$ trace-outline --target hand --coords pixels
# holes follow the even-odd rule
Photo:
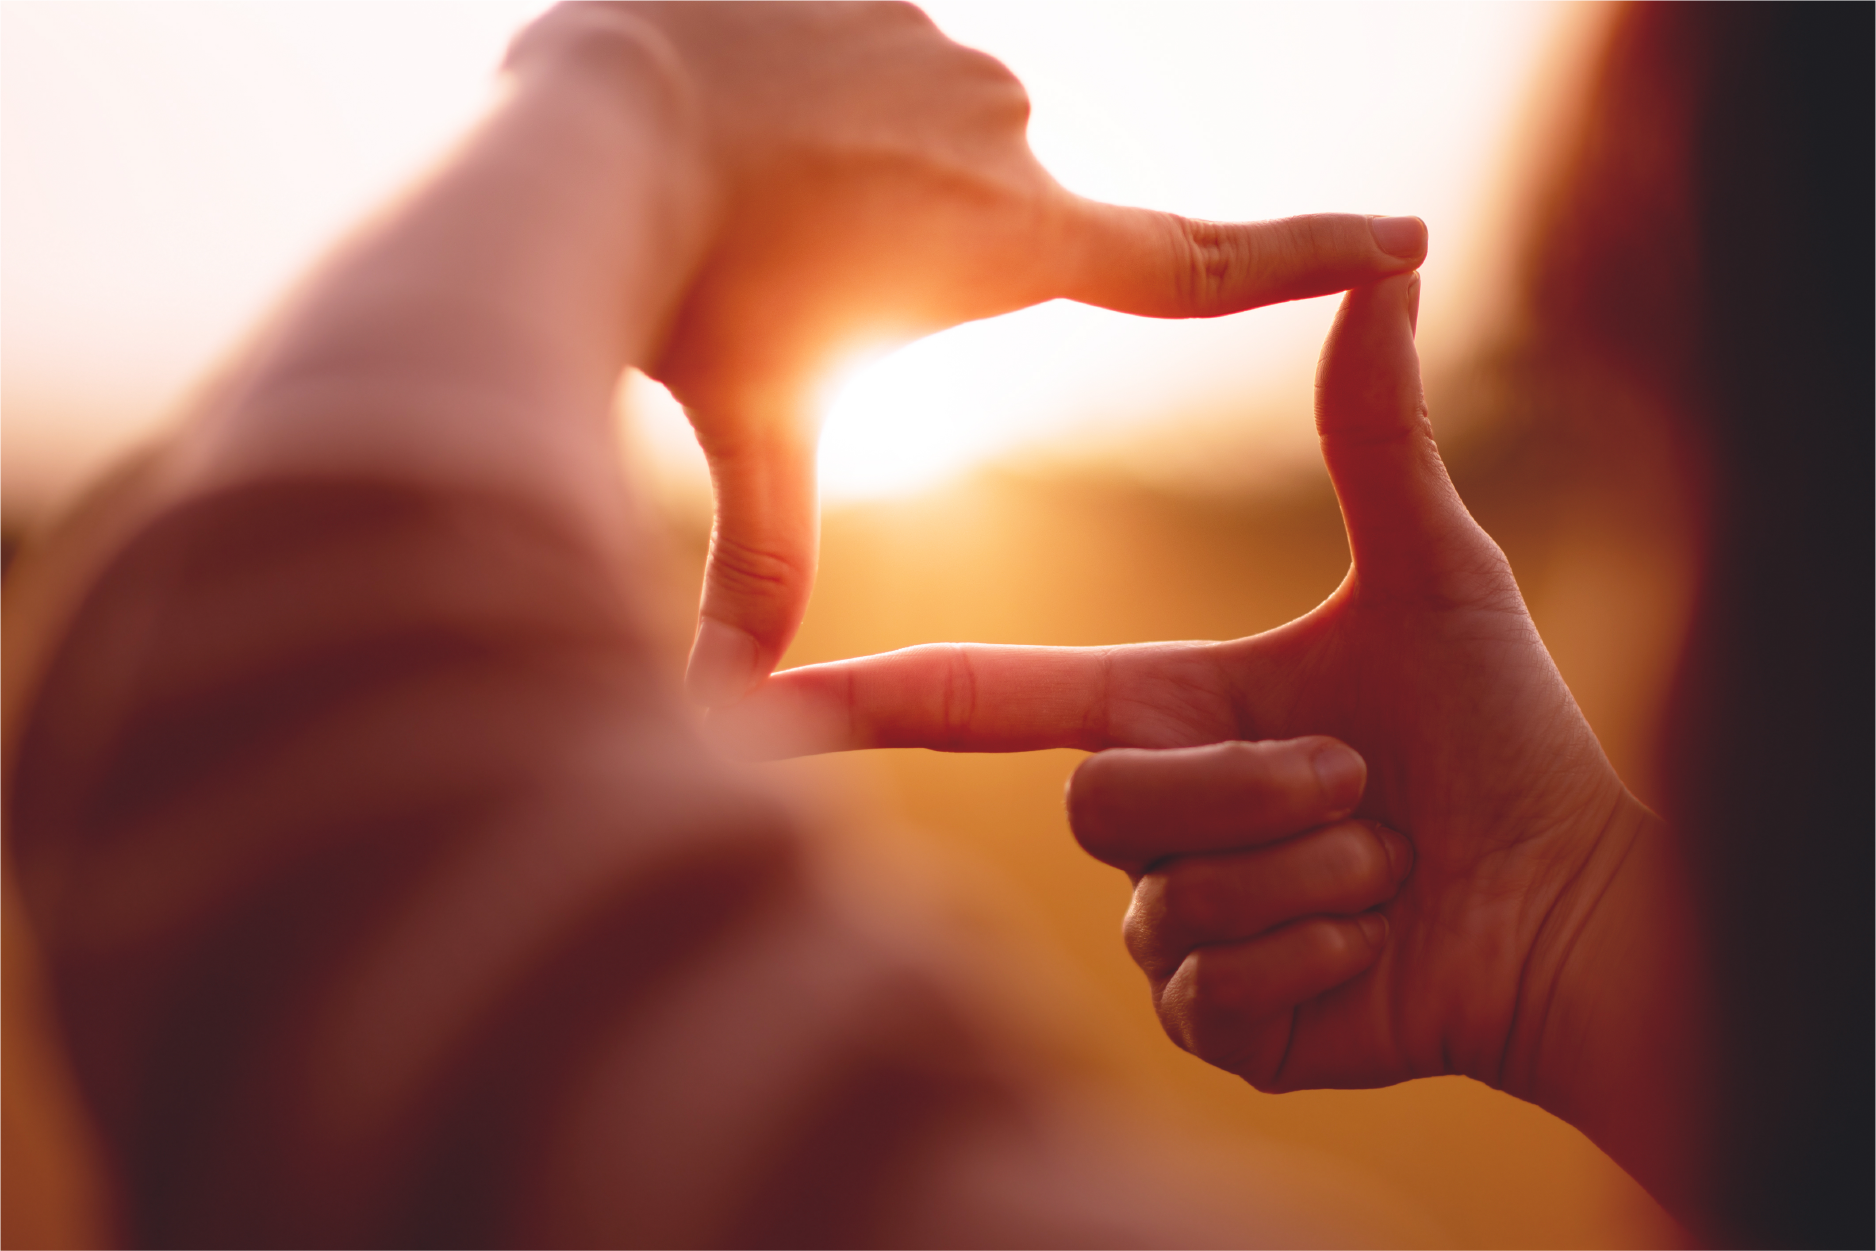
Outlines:
[[[1454,1071],[1502,1080],[1527,963],[1561,890],[1597,847],[1602,827],[1627,809],[1626,796],[1536,635],[1503,555],[1463,508],[1441,465],[1422,403],[1411,332],[1419,278],[1407,275],[1349,293],[1324,350],[1317,383],[1320,437],[1347,521],[1354,564],[1343,584],[1311,614],[1264,634],[1227,643],[1172,643],[1102,649],[938,646],[784,672],[742,707],[717,714],[719,729],[796,750],[915,745],[951,750],[1186,748],[1226,741],[1330,735],[1361,753],[1368,778],[1355,812],[1411,838],[1417,865],[1401,892],[1382,910],[1389,928],[1366,973],[1297,1010],[1276,1044],[1262,1014],[1266,994],[1216,948],[1201,953],[1195,990],[1173,1003],[1168,1027],[1185,1046],[1267,1089],[1374,1085]],[[1227,846],[1178,820],[1151,824],[1152,845],[1118,847],[1105,831],[1155,774],[1142,757],[1112,761],[1103,754],[1084,763],[1070,789],[1075,832],[1094,855],[1125,867]],[[1199,771],[1212,791],[1231,786],[1231,755]]]
[[[1313,612],[1271,632],[1226,643],[1167,643],[1096,650],[936,645],[781,673],[743,706],[716,715],[719,731],[778,753],[881,746],[1006,751],[1065,746],[1097,751],[1070,786],[1075,832],[1096,855],[1138,873],[1143,865],[1258,840],[1202,814],[1242,808],[1245,831],[1269,819],[1270,786],[1231,797],[1250,754],[1170,751],[1226,741],[1329,734],[1362,754],[1368,777],[1355,812],[1412,840],[1413,872],[1383,908],[1385,935],[1345,922],[1318,925],[1310,972],[1232,942],[1262,919],[1218,922],[1219,901],[1255,887],[1258,874],[1218,856],[1197,901],[1163,889],[1129,918],[1130,945],[1155,979],[1163,1020],[1183,1045],[1265,1089],[1371,1086],[1458,1072],[1534,1100],[1581,1126],[1660,1193],[1683,1193],[1659,1144],[1687,1126],[1677,1071],[1697,1070],[1698,958],[1674,947],[1687,915],[1664,829],[1622,786],[1544,649],[1501,551],[1466,512],[1441,463],[1421,396],[1412,332],[1419,277],[1406,275],[1349,293],[1324,349],[1317,380],[1318,427],[1355,558],[1345,582]],[[1182,791],[1194,797],[1161,820],[1126,819]],[[1309,800],[1311,783],[1293,769],[1291,804]],[[1169,886],[1189,869],[1162,865]]]
[[[738,700],[771,671],[798,627],[811,588],[817,545],[814,387],[842,352],[897,344],[946,326],[1062,297],[1157,317],[1213,316],[1329,292],[1415,267],[1424,254],[1425,230],[1417,220],[1323,215],[1229,226],[1095,203],[1064,191],[1035,160],[1024,138],[1029,102],[1019,82],[995,59],[951,42],[909,4],[573,4],[554,11],[523,41],[613,34],[656,43],[692,105],[717,208],[703,262],[649,370],[684,403],[712,469],[717,513],[690,676],[692,695],[713,706]]]

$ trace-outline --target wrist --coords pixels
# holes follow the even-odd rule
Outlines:
[[[1705,1121],[1714,1081],[1709,975],[1677,834],[1624,789],[1601,820],[1590,857],[1551,911],[1534,945],[1518,1009],[1519,1026],[1507,1049],[1504,1090],[1538,1104],[1585,1133],[1683,1221],[1695,1224],[1705,1206],[1703,1154],[1711,1137]]]

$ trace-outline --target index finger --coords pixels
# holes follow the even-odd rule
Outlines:
[[[1162,318],[1215,317],[1271,304],[1335,293],[1417,268],[1426,256],[1427,230],[1420,218],[1323,213],[1252,222],[1211,222],[1158,211],[1109,205],[1077,197],[1066,298],[1124,312]]]
[[[888,747],[921,747],[944,751],[1007,752],[1066,747],[1093,751],[1117,745],[1180,747],[1238,736],[1240,726],[1212,643],[1174,642],[1095,648],[937,644],[778,672],[741,703],[712,710],[708,724],[717,740],[745,758],[769,759],[822,752]]]

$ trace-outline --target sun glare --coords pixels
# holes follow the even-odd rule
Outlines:
[[[1466,337],[1468,312],[1481,307],[1477,270],[1500,241],[1493,218],[1502,158],[1524,110],[1524,96],[1560,32],[1559,5],[1096,5],[1060,7],[937,1],[925,7],[950,35],[1003,58],[1027,84],[1034,102],[1030,136],[1039,156],[1071,189],[1105,199],[1229,221],[1327,209],[1422,215],[1433,233],[1420,341],[1432,355]],[[839,500],[915,490],[1025,445],[1067,445],[1111,427],[1143,425],[1234,406],[1247,421],[1277,413],[1288,419],[1258,434],[1277,452],[1313,444],[1306,413],[1314,359],[1333,312],[1333,300],[1317,300],[1204,323],[1163,323],[1059,303],[934,335],[875,362],[848,379],[829,411],[820,458],[825,498]]]
[[[7,490],[62,464],[90,464],[150,426],[347,223],[401,182],[477,112],[507,34],[539,4],[4,5]],[[1490,250],[1489,195],[1530,79],[1560,26],[1561,5],[932,3],[926,7],[947,32],[1006,61],[1033,96],[1032,142],[1043,161],[1074,191],[1221,220],[1329,209],[1422,215],[1433,233],[1421,323],[1422,348],[1436,353],[1477,303],[1467,265]],[[823,485],[830,500],[915,490],[1026,445],[1071,443],[1104,426],[1144,426],[1208,405],[1251,413],[1306,408],[1309,373],[1332,307],[1318,301],[1205,323],[1161,323],[1057,303],[946,332],[879,359],[846,380],[826,414]],[[646,446],[664,474],[700,473],[667,399]],[[1283,419],[1270,439],[1306,437],[1306,423]]]

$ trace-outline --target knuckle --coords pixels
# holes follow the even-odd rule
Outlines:
[[[740,596],[770,596],[779,590],[791,591],[804,585],[810,571],[798,557],[776,548],[747,543],[719,531],[712,539],[710,555],[710,575],[714,590]]]
[[[994,115],[1009,124],[1025,128],[1030,119],[1032,108],[1030,96],[1021,81],[1000,61],[986,54],[978,53],[981,71],[987,82],[987,97]]]
[[[1220,1052],[1217,1041],[1224,1030],[1220,1030],[1218,1007],[1208,997],[1199,975],[1197,953],[1193,953],[1168,982],[1156,1000],[1156,1013],[1164,1030],[1181,1048],[1211,1063]]]
[[[1212,746],[1222,772],[1241,783],[1258,788],[1270,785],[1272,771],[1270,758],[1271,748],[1267,743],[1235,739]]]
[[[1228,231],[1218,223],[1193,219],[1168,218],[1176,237],[1180,263],[1173,266],[1177,284],[1176,297],[1181,316],[1203,316],[1222,308],[1224,295],[1233,285],[1233,276],[1244,264],[1240,234]]]
[[[956,54],[969,72],[1001,91],[1004,99],[1012,101],[1020,100],[1026,112],[1028,105],[1028,95],[1020,80],[1001,59],[979,49],[953,44]]]
[[[1123,940],[1131,958],[1151,978],[1158,981],[1174,971],[1185,956],[1184,945],[1172,940],[1165,903],[1165,878],[1153,873],[1142,878],[1137,886],[1122,925]]]
[[[1323,276],[1344,270],[1351,247],[1346,221],[1332,215],[1311,215],[1246,226],[1192,219],[1169,218],[1175,229],[1180,260],[1175,267],[1178,300],[1185,316],[1210,316],[1238,310],[1250,303],[1272,303],[1320,292]]]
[[[1183,981],[1184,999],[1195,1009],[1201,1009],[1208,1014],[1238,1015],[1244,1006],[1246,989],[1236,971],[1209,949],[1199,947],[1189,954],[1179,968],[1179,980]]]
[[[1131,959],[1151,978],[1157,978],[1163,970],[1158,925],[1149,908],[1144,908],[1137,892],[1135,898],[1123,919],[1122,928],[1123,941]]]
[[[949,644],[947,650],[942,682],[940,721],[947,744],[956,747],[968,741],[976,715],[978,689],[977,674],[969,647],[958,644]]]

